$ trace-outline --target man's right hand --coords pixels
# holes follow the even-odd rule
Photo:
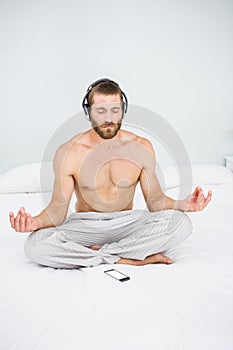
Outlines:
[[[21,207],[18,212],[16,216],[17,217],[14,217],[14,213],[12,212],[9,213],[9,217],[11,225],[12,228],[17,232],[30,232],[39,229],[39,223],[37,219],[33,218],[30,214],[25,211],[25,208]]]

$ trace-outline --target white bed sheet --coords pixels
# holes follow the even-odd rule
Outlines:
[[[8,214],[10,210],[16,211],[23,204],[33,215],[43,208],[40,194],[0,194],[0,245],[1,249],[0,260],[0,350],[7,350],[113,350],[140,350],[144,349],[171,350],[233,350],[232,324],[233,318],[233,185],[224,185],[202,185],[205,192],[211,188],[213,192],[212,201],[204,211],[195,213],[188,213],[193,223],[194,232],[187,240],[171,251],[170,255],[176,262],[171,265],[148,265],[139,267],[128,265],[104,265],[76,270],[54,269],[40,266],[28,261],[24,255],[23,246],[27,233],[17,233],[12,230],[8,222]],[[103,271],[111,267],[116,268],[131,277],[130,281],[121,283],[106,275]],[[165,192],[176,199],[176,189]]]

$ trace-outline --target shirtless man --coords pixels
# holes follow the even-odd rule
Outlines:
[[[133,210],[133,200],[136,185],[139,181],[149,212],[157,212],[168,210],[186,212],[203,210],[211,200],[211,190],[205,198],[202,190],[199,186],[195,188],[194,192],[184,200],[174,200],[163,193],[155,172],[155,153],[150,141],[131,132],[120,129],[124,112],[127,106],[127,100],[119,85],[109,79],[104,79],[92,84],[86,95],[85,113],[89,115],[92,128],[74,137],[59,147],[56,152],[53,163],[55,176],[53,193],[49,205],[39,215],[32,217],[22,206],[15,217],[11,211],[9,217],[12,228],[17,232],[30,232],[34,233],[46,228],[61,227],[66,218],[73,191],[77,198],[75,209],[76,213],[88,212],[107,213],[129,211]],[[121,257],[113,263],[121,264],[144,265],[154,263],[172,263],[171,259],[159,251],[149,255],[142,260],[133,258]],[[102,246],[96,243],[86,247],[95,251],[99,251]]]

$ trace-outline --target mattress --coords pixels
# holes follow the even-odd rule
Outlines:
[[[106,350],[117,350],[121,349],[134,350],[149,349],[166,350],[233,350],[233,334],[232,330],[233,318],[233,175],[228,172],[228,181],[211,181],[201,178],[199,184],[207,196],[207,191],[211,189],[213,193],[211,202],[202,212],[188,213],[193,223],[193,234],[183,243],[169,251],[169,256],[175,261],[173,265],[153,264],[142,266],[104,264],[94,267],[73,270],[57,269],[41,266],[27,260],[24,254],[23,245],[28,233],[17,233],[11,229],[8,220],[8,211],[17,211],[22,205],[34,216],[44,207],[44,202],[50,198],[52,192],[22,192],[8,189],[0,194],[0,282],[0,350],[7,350]],[[129,276],[130,280],[122,283],[106,275],[104,271],[113,267]],[[177,197],[180,186],[173,184],[164,192],[173,198]],[[137,192],[135,208],[145,207]]]

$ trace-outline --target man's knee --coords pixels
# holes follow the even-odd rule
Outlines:
[[[24,243],[24,252],[27,258],[31,261],[38,262],[36,263],[41,263],[41,262],[46,255],[45,242],[49,237],[52,233],[51,229],[50,228],[50,232],[45,232],[45,228],[40,230],[34,231],[28,235]]]
[[[34,261],[35,255],[39,254],[38,253],[37,250],[38,246],[35,235],[36,235],[38,231],[33,231],[35,232],[30,233],[27,237],[24,243],[24,252],[26,256],[29,260]]]
[[[150,212],[149,216],[149,220],[156,222],[160,222],[161,224],[160,228],[161,230],[165,230],[168,234],[173,233],[178,231],[179,232],[186,236],[188,236],[192,233],[193,229],[191,220],[187,214],[186,213],[179,210],[167,209],[169,210],[165,210],[158,212]],[[151,215],[152,219],[152,220],[150,218]]]
[[[177,230],[181,233],[186,237],[188,237],[193,231],[192,221],[191,220],[189,216],[184,212],[177,210],[173,210],[174,214],[174,221],[175,227],[177,224]]]

